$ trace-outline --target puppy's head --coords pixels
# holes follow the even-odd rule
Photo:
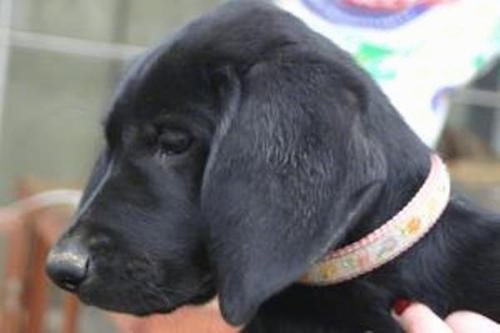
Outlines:
[[[248,321],[262,302],[298,279],[333,246],[339,244],[350,226],[363,216],[365,210],[377,197],[387,172],[385,158],[372,128],[383,126],[383,119],[372,124],[368,114],[384,112],[399,125],[400,120],[392,109],[382,111],[388,104],[371,82],[342,51],[310,31],[293,17],[270,6],[243,2],[229,4],[189,25],[169,40],[145,55],[122,82],[105,123],[106,144],[96,164],[73,224],[50,253],[47,272],[57,284],[78,294],[83,301],[107,309],[138,314],[170,311],[184,304],[204,302],[218,293],[224,317],[234,325]]]

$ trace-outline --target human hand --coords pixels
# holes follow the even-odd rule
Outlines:
[[[398,301],[395,307],[394,316],[403,329],[407,333],[496,333],[500,333],[500,325],[488,318],[476,313],[467,311],[460,311],[452,313],[444,320],[440,318],[425,305],[418,303],[410,303],[406,301]]]

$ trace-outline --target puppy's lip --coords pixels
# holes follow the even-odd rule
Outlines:
[[[96,300],[95,298],[84,293],[79,293],[78,297],[85,305],[97,307],[104,310],[113,312],[133,315],[142,317],[151,315],[156,314],[168,314],[173,312],[184,305],[185,303],[167,305],[163,303],[159,302],[154,302],[158,304],[153,305],[149,304],[141,304],[138,308],[128,307],[122,303],[118,301],[114,304],[107,304],[106,302],[102,302],[102,300]]]
[[[135,316],[144,317],[156,314],[169,314],[184,306],[184,304],[180,304],[180,305],[164,307],[160,307],[155,309],[153,308],[145,310],[140,310],[128,312],[128,311],[123,312],[123,313],[130,314]],[[117,311],[115,310],[109,310],[112,311]]]
[[[203,284],[193,296],[188,298],[184,300],[179,301],[177,304],[173,304],[169,306],[154,310],[143,313],[138,313],[135,315],[144,316],[151,315],[157,313],[168,314],[173,312],[177,310],[182,307],[192,305],[202,305],[206,304],[216,296],[216,291],[215,286],[211,280]]]
[[[109,311],[134,315],[142,317],[157,314],[169,314],[186,305],[200,305],[205,304],[215,297],[216,293],[215,286],[211,278],[206,280],[195,290],[191,296],[184,299],[180,299],[176,302],[172,304],[168,304],[164,302],[158,301],[153,302],[153,304],[144,304],[143,307],[139,306],[138,308],[129,308],[119,301],[115,304],[107,304],[101,299],[95,298],[95,290],[98,290],[100,281],[94,277],[84,282],[84,283],[79,289],[77,293],[78,296],[82,302],[90,306],[94,306]],[[170,298],[170,295],[166,294],[166,298]]]
[[[187,303],[190,304],[198,305],[206,303],[216,296],[216,289],[214,284],[213,284],[212,280],[210,280],[201,287],[199,289],[193,297],[191,297]]]

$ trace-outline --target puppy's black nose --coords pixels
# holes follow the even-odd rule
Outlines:
[[[56,245],[50,252],[48,256],[46,269],[49,276],[58,286],[68,291],[72,292],[76,291],[81,284],[87,277],[89,264],[89,255],[88,251],[78,240],[72,239],[65,239]]]

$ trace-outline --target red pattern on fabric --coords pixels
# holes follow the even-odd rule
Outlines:
[[[341,0],[345,5],[361,7],[368,9],[378,10],[399,11],[407,9],[412,7],[416,5],[434,5],[438,3],[447,2],[451,0]]]

